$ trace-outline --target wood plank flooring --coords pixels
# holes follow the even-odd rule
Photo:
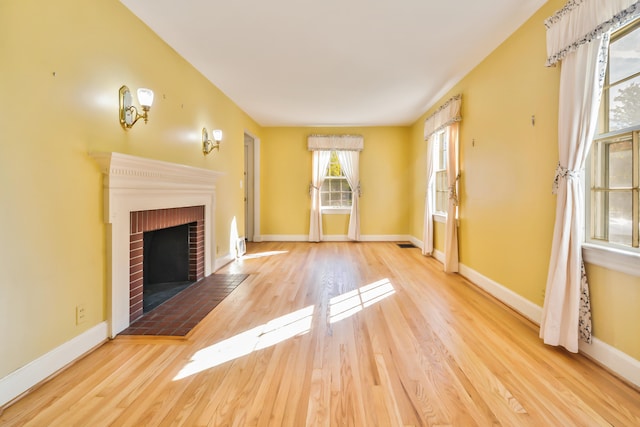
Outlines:
[[[226,267],[219,272],[252,274],[222,302],[183,340],[117,337],[4,410],[0,417],[0,425],[51,426],[524,426],[640,426],[640,393],[583,357],[543,345],[537,336],[539,329],[458,276],[445,274],[437,261],[422,256],[418,249],[402,249],[393,243],[326,243],[249,243],[247,257]]]

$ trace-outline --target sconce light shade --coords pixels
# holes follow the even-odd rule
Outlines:
[[[119,117],[120,123],[124,129],[131,128],[140,118],[144,119],[145,123],[148,121],[148,112],[150,109],[153,102],[153,91],[149,89],[143,88],[138,89],[137,93],[139,102],[143,111],[141,115],[138,111],[137,108],[133,105],[131,92],[127,86],[123,85],[119,91]]]
[[[212,133],[214,141],[210,140],[206,128],[202,128],[202,148],[205,155],[210,153],[214,148],[219,150],[220,144],[222,137],[222,130],[213,130]]]
[[[154,97],[154,94],[152,90],[145,88],[139,88],[137,91],[138,100],[143,109],[146,107],[148,110],[152,105]]]

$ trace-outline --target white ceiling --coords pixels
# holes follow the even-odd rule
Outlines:
[[[121,0],[123,4],[262,126],[371,126],[411,124],[532,15],[547,0],[223,0]]]

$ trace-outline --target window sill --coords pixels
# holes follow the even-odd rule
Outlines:
[[[321,208],[322,214],[327,214],[331,215],[336,214],[350,214],[351,212],[351,208]]]
[[[443,213],[435,213],[434,212],[433,217],[434,222],[445,223],[446,223],[447,217],[447,215]]]
[[[640,253],[631,252],[596,244],[588,243],[584,243],[582,246],[584,262],[627,274],[635,276],[640,276]]]

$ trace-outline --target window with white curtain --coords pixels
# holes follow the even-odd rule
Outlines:
[[[640,203],[639,199],[640,181],[640,19],[612,34],[609,52],[608,68],[601,100],[598,128],[598,134],[593,142],[588,165],[586,208],[587,240],[591,243],[602,244],[624,250],[639,251],[640,241]]]
[[[447,169],[448,149],[447,132],[442,130],[435,133],[433,137],[435,146],[434,168],[435,172],[434,190],[435,198],[435,213],[445,216],[447,215],[448,199]]]
[[[325,178],[320,191],[321,195],[321,205],[323,212],[328,213],[344,209],[350,209],[352,205],[352,190],[343,171],[336,151],[331,151],[331,157],[325,173]]]

